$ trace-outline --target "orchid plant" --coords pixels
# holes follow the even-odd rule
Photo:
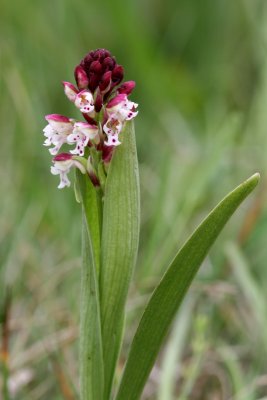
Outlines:
[[[77,86],[63,81],[64,90],[67,97],[80,111],[84,120],[80,121],[57,114],[50,114],[45,117],[48,123],[44,130],[45,144],[53,156],[51,173],[60,177],[59,189],[71,186],[68,175],[72,168],[76,170],[74,186],[76,197],[82,208],[82,251],[80,321],[80,387],[79,391],[81,400],[135,400],[139,399],[169,327],[192,281],[207,253],[225,224],[236,209],[258,183],[259,175],[255,174],[225,197],[199,226],[174,257],[161,281],[155,289],[145,309],[132,342],[129,354],[120,380],[114,379],[123,336],[127,295],[137,257],[140,213],[138,165],[133,121],[137,114],[137,104],[128,99],[135,86],[134,80],[122,83],[124,75],[123,67],[117,63],[115,58],[106,49],[98,49],[86,55],[75,69],[74,73]],[[70,146],[70,150],[61,150]]]

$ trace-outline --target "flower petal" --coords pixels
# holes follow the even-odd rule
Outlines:
[[[82,113],[90,113],[94,111],[94,101],[93,96],[91,92],[87,90],[84,90],[82,91],[76,95],[75,102],[76,107],[79,108]]]
[[[62,83],[64,87],[64,91],[66,95],[70,101],[74,102],[78,91],[74,85],[68,82],[63,81]]]
[[[89,86],[88,85],[89,81],[87,75],[85,71],[82,67],[83,66],[78,65],[75,69],[74,73],[77,84],[79,89],[84,89]]]

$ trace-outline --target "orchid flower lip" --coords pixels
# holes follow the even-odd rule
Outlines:
[[[70,144],[76,144],[76,146],[74,150],[70,150],[71,155],[72,154],[76,154],[82,156],[84,155],[85,148],[88,144],[90,140],[94,140],[95,138],[97,143],[100,139],[97,139],[98,133],[98,127],[84,122],[78,122],[74,124],[74,128],[72,134],[68,135],[67,142]]]
[[[62,153],[53,158],[53,164],[55,165],[51,166],[51,173],[54,175],[59,175],[60,177],[60,183],[58,186],[59,190],[65,187],[70,187],[71,183],[68,178],[67,174],[70,172],[71,168],[75,167],[77,168],[84,174],[86,173],[86,169],[82,162],[82,158],[81,161],[80,161],[69,153]]]
[[[70,180],[69,180],[67,175],[70,171],[71,168],[73,164],[73,162],[70,158],[69,160],[55,161],[53,166],[51,166],[51,173],[54,175],[59,175],[60,177],[60,182],[58,186],[59,189],[61,189],[65,187],[69,187],[71,184]]]
[[[122,123],[117,117],[116,119],[116,115],[111,115],[103,127],[103,131],[105,132],[107,136],[107,140],[104,142],[106,146],[117,146],[122,143],[119,140],[119,135],[122,129]]]
[[[82,113],[92,113],[90,112],[94,111],[94,101],[92,93],[89,90],[85,89],[81,91],[76,95],[75,102],[76,107],[79,108]]]

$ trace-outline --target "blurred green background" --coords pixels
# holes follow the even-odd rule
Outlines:
[[[77,353],[77,334],[79,299],[80,210],[71,189],[61,191],[57,189],[58,179],[50,174],[51,157],[43,144],[44,115],[54,113],[78,118],[79,112],[64,96],[61,80],[74,82],[72,69],[89,50],[101,47],[109,49],[126,69],[126,80],[134,79],[138,85],[131,98],[139,104],[139,114],[136,120],[136,132],[140,165],[142,203],[142,223],[139,258],[129,298],[127,327],[121,359],[121,368],[140,315],[148,298],[178,247],[222,196],[254,172],[259,171],[262,176],[261,185],[231,220],[202,267],[176,320],[143,394],[143,400],[267,400],[267,314],[266,310],[267,270],[267,210],[266,206],[267,164],[267,5],[265,0],[165,0],[105,0],[97,2],[81,0],[28,0],[20,1],[0,0],[0,77],[1,99],[0,118],[1,134],[0,157],[0,294],[2,323],[7,310],[7,292],[11,293],[9,348],[10,390],[15,400],[77,399],[78,376]],[[2,331],[1,346],[5,346]]]

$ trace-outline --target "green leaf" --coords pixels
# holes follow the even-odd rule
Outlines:
[[[83,208],[86,218],[90,233],[90,238],[92,242],[92,247],[94,254],[94,260],[96,267],[98,273],[99,273],[100,263],[100,244],[102,221],[102,193],[100,189],[93,186],[88,176],[82,174],[78,169],[76,172],[76,180],[75,184],[76,188],[76,197],[78,201],[82,203]]]
[[[88,176],[83,175],[77,170],[77,182],[78,196],[82,204],[82,214],[83,218],[82,225],[82,254],[81,287],[80,326],[80,386],[81,400],[103,399],[104,375],[101,324],[99,296],[99,287],[97,271],[97,264],[99,264],[100,242],[99,211],[100,200],[99,193],[93,186]]]
[[[191,283],[206,255],[215,240],[230,217],[240,204],[256,186],[259,180],[259,174],[255,174],[250,178],[225,197],[199,226],[175,257],[153,294],[145,310],[133,340],[120,385],[116,400],[135,400],[139,399],[147,379],[152,368],[164,338],[173,319]]]
[[[124,318],[124,309],[130,281],[137,256],[139,232],[139,181],[138,166],[133,121],[127,123],[121,135],[123,143],[115,149],[109,169],[105,187],[101,250],[100,299],[102,324],[103,354],[105,362],[105,399],[109,399],[116,363],[120,349]]]

